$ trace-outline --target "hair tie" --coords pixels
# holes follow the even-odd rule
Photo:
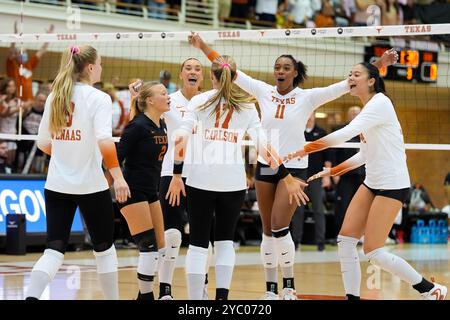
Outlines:
[[[226,63],[221,63],[223,64],[220,64],[221,69],[222,69],[226,67],[231,68],[230,64]]]
[[[70,57],[68,62],[66,66],[67,67],[69,66],[72,60],[73,55],[79,54],[80,50],[78,46],[71,46],[70,49]]]

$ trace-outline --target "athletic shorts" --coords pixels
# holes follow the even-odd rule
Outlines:
[[[278,176],[277,172],[270,168],[270,166],[258,162],[257,165],[255,175],[255,179],[258,181],[269,182],[267,183],[277,184],[280,180],[279,176]],[[287,168],[290,174],[294,177],[302,180],[306,180],[307,178],[307,168],[303,169],[293,168]]]
[[[117,203],[119,208],[120,209],[121,209],[128,205],[141,202],[145,202],[152,203],[159,200],[159,198],[158,193],[154,192],[147,192],[139,190],[134,189],[130,189],[131,197],[124,203]]]
[[[406,201],[409,192],[409,188],[397,189],[392,189],[388,190],[384,189],[374,189],[369,187],[364,183],[362,184],[368,189],[376,196],[381,196],[397,200],[403,203]]]

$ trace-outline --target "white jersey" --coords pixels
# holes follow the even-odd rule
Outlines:
[[[322,88],[305,89],[297,88],[285,95],[279,94],[276,87],[250,77],[238,69],[237,75],[236,84],[257,99],[261,110],[261,117],[262,125],[268,137],[270,143],[282,158],[292,152],[302,149],[306,142],[304,132],[307,122],[313,111],[320,106],[341,96],[346,93],[349,89],[347,80]],[[308,168],[308,156],[301,159],[294,159],[284,164],[288,168]],[[262,163],[267,164],[260,156],[257,160]]]
[[[165,155],[163,160],[162,167],[161,176],[173,176],[174,152],[174,141],[175,137],[174,135],[174,131],[181,126],[182,120],[186,112],[186,108],[189,104],[189,100],[182,94],[181,90],[178,90],[170,95],[170,110],[164,113],[163,116],[167,127],[168,145],[168,150]],[[189,165],[189,161],[185,157],[185,163],[184,163],[182,176],[187,178],[187,174]],[[190,153],[186,152],[186,156]]]
[[[196,133],[191,141],[192,145],[193,158],[186,184],[199,189],[223,192],[245,190],[247,187],[246,180],[245,165],[242,153],[242,143],[245,133],[249,134],[253,141],[264,137],[257,111],[254,104],[247,104],[240,112],[224,109],[221,101],[220,113],[211,114],[218,102],[201,111],[197,108],[208,101],[218,90],[213,89],[192,98],[188,106],[188,111],[183,120],[180,133],[187,135],[192,133],[193,128],[197,125]]]
[[[377,93],[370,99],[359,114],[345,127],[332,133],[327,136],[312,143],[304,149],[308,152],[313,149],[321,149],[342,143],[355,136],[360,134],[361,142],[361,151],[354,158],[354,163],[361,165],[365,163],[366,171],[366,177],[364,183],[369,187],[375,189],[400,189],[410,187],[410,180],[407,166],[404,142],[401,128],[393,105],[390,99],[382,93]]]
[[[53,93],[51,93],[47,99],[42,120],[39,127],[38,137],[39,141],[51,141],[52,151],[45,188],[52,191],[70,194],[88,194],[108,190],[108,184],[102,170],[102,156],[97,141],[112,137],[112,102],[109,95],[86,84],[76,83],[73,90],[72,102],[74,107],[72,117],[68,121],[68,126],[57,136],[50,136],[49,123]]]

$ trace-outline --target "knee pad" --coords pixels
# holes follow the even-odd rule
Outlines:
[[[341,262],[346,263],[352,263],[356,261],[360,262],[359,261],[359,258],[357,249],[357,245],[359,240],[355,238],[346,236],[338,235],[337,239],[338,251],[338,255],[340,259]]]
[[[64,258],[64,254],[55,250],[51,249],[46,249],[43,255],[37,262],[33,267],[33,271],[40,271],[46,273],[49,277],[52,282],[57,272],[61,266],[63,262]]]
[[[215,266],[219,265],[228,266],[234,267],[235,263],[235,252],[233,244],[233,241],[227,240],[223,241],[216,241],[214,242],[214,246],[216,253],[216,261]]]
[[[106,273],[117,272],[118,266],[118,261],[116,251],[114,245],[113,245],[108,249],[104,251],[100,252],[98,252],[94,251],[94,255],[96,260],[97,268],[97,273],[101,274]]]
[[[158,268],[159,257],[159,253],[154,251],[152,252],[140,252],[139,254],[137,271],[138,277],[138,279],[145,281],[153,281],[153,279],[155,275]]]
[[[165,235],[166,249],[164,259],[167,260],[175,260],[178,256],[180,247],[182,240],[182,236],[180,231],[176,229],[169,229],[165,231]]]
[[[275,238],[267,236],[264,233],[262,236],[263,238],[260,247],[260,253],[264,268],[276,268],[278,264],[278,256],[276,251]]]
[[[205,267],[207,263],[208,253],[208,249],[191,245],[190,244],[186,257],[186,274],[200,274],[205,275]]]
[[[275,238],[276,250],[278,257],[280,267],[291,267],[294,265],[295,253],[295,246],[290,233],[288,230],[288,233],[284,236],[279,238]]]
[[[391,269],[389,268],[394,262],[395,256],[389,253],[383,248],[378,248],[364,255],[368,258],[368,259],[370,263],[383,269]]]
[[[275,238],[280,238],[286,236],[289,232],[289,227],[287,227],[277,230],[272,230],[272,236]]]
[[[158,251],[158,250],[155,233],[154,229],[150,229],[140,233],[133,236],[133,238],[140,252],[151,252]]]

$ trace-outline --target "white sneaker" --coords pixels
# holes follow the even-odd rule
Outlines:
[[[161,300],[174,300],[172,296],[170,295],[165,295],[160,298],[158,299]]]
[[[262,300],[280,300],[278,295],[270,291],[267,291],[263,296],[261,299]]]
[[[447,295],[447,287],[434,283],[434,287],[428,292],[424,293],[421,294],[422,298],[422,300],[445,300],[445,299]]]
[[[295,289],[289,288],[283,288],[282,297],[281,295],[281,300],[298,300],[297,295]]]
[[[208,292],[206,284],[204,287],[202,300],[209,300]]]

